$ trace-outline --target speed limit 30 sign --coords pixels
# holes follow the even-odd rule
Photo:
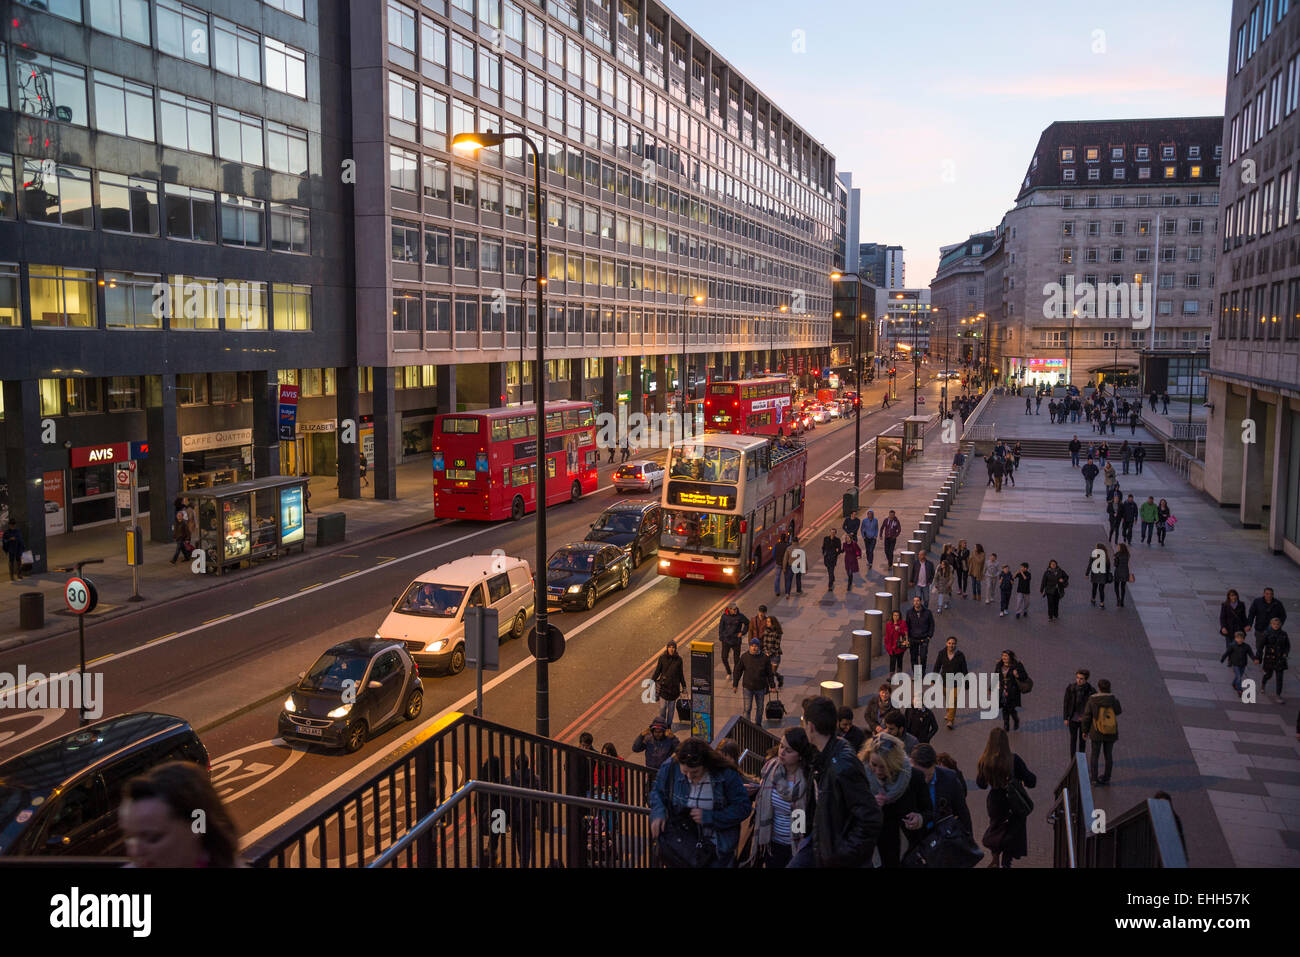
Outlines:
[[[83,615],[93,611],[97,604],[97,593],[92,581],[81,577],[71,577],[65,585],[65,600],[69,609],[76,614]]]

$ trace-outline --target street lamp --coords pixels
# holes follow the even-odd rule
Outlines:
[[[483,148],[495,147],[510,139],[521,140],[529,149],[533,162],[535,204],[537,281],[536,286],[537,310],[537,343],[534,381],[536,410],[536,563],[534,572],[535,592],[536,667],[536,733],[549,738],[549,680],[550,636],[547,609],[547,563],[546,521],[547,481],[546,457],[547,451],[545,411],[546,382],[545,365],[545,255],[542,226],[544,199],[541,187],[539,149],[526,133],[476,132],[456,133],[451,142],[452,150],[471,155]],[[525,316],[521,336],[527,329]]]
[[[862,369],[861,331],[863,322],[867,317],[862,311],[862,283],[860,275],[855,274],[856,282],[855,342],[854,363],[854,380],[856,393],[855,412],[854,477],[854,502],[856,507],[861,481],[861,415],[863,396],[862,380],[863,376]],[[840,272],[831,272],[832,282],[837,282],[843,277]]]

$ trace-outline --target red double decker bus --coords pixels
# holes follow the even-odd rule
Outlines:
[[[484,520],[517,519],[536,508],[537,435],[535,407],[525,406],[446,414],[435,416],[432,461],[435,517]],[[546,429],[547,505],[576,500],[597,488],[597,452],[593,405],[589,402],[559,401],[545,403]]]
[[[708,385],[704,406],[706,431],[753,435],[757,434],[776,435],[779,430],[784,433],[790,433],[792,418],[792,393],[789,379],[783,376],[743,380],[727,380],[711,381]]]

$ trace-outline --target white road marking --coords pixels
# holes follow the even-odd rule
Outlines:
[[[271,765],[249,764],[242,775],[235,774],[244,763],[237,756],[253,751],[269,748],[284,749],[287,745],[282,738],[277,737],[266,741],[258,742],[236,750],[211,760],[213,787],[220,790],[232,783],[230,779],[237,780],[260,774],[266,769],[272,772],[260,780],[233,794],[219,794],[223,801],[228,805],[275,779],[303,758],[306,752],[298,749],[288,749],[288,756],[279,766],[272,769]],[[230,768],[219,771],[220,766],[228,764]]]

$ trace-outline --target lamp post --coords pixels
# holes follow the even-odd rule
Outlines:
[[[533,162],[537,259],[537,340],[534,381],[536,409],[537,448],[536,455],[536,562],[534,572],[535,594],[536,662],[536,734],[549,738],[549,669],[550,637],[547,610],[547,567],[546,512],[547,491],[545,397],[546,391],[544,324],[546,320],[544,291],[546,262],[542,226],[544,199],[541,187],[539,150],[533,140],[524,133],[476,132],[455,134],[451,144],[453,150],[472,154],[483,148],[495,147],[510,139],[521,140],[529,149]],[[523,320],[521,335],[526,333],[526,315]]]
[[[861,485],[861,414],[863,395],[862,381],[863,377],[862,364],[861,332],[862,324],[867,318],[862,311],[861,299],[862,293],[862,283],[860,274],[855,274],[856,284],[855,341],[854,364],[854,379],[856,395],[855,410],[854,480],[854,500],[856,506],[858,491]],[[843,277],[840,272],[831,272],[832,281],[837,282]]]
[[[950,323],[946,316],[945,321],[945,358],[941,391],[941,419],[945,417],[947,412],[948,386],[948,372],[951,366],[949,349],[950,341]],[[931,306],[931,314],[938,314],[943,307]]]

